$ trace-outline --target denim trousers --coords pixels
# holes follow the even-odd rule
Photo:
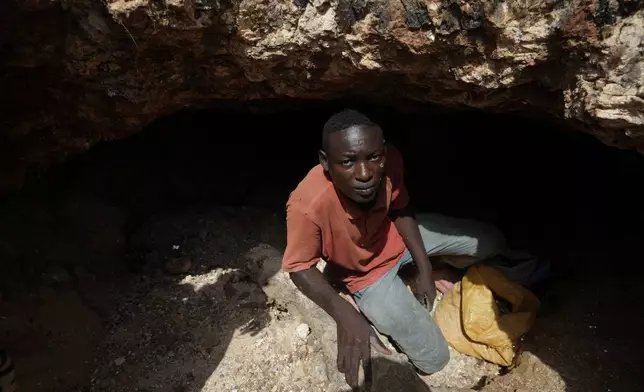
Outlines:
[[[431,374],[440,371],[449,362],[449,352],[446,340],[428,312],[418,301],[403,282],[398,273],[402,267],[413,262],[411,255],[407,249],[396,266],[371,285],[355,293],[353,297],[361,311],[379,332],[390,337],[407,356],[413,365],[423,372]],[[430,256],[444,256],[446,262],[457,268],[466,268],[474,263],[496,255],[504,249],[505,241],[501,232],[493,226],[482,222],[445,216],[436,214],[426,214],[416,216],[426,253]]]

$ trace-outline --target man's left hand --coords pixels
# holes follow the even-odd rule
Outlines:
[[[436,287],[431,275],[432,274],[424,274],[420,273],[417,278],[416,287],[416,297],[419,301],[428,311],[432,310],[434,301],[436,297],[437,293]]]

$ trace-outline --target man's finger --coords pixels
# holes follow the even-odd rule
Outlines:
[[[375,333],[376,332],[372,331],[370,333],[370,345],[383,354],[387,355],[391,355],[393,353],[389,350],[385,346]]]
[[[416,297],[417,299],[423,307],[427,310],[431,310],[433,299],[429,296],[431,295],[423,294],[417,294]]]
[[[449,284],[443,281],[440,281],[436,282],[436,288],[442,293],[446,293],[450,290],[453,285],[451,284]]]
[[[349,371],[345,373],[346,380],[350,387],[354,388],[359,386],[359,378],[360,356],[360,347],[351,347],[348,361]]]
[[[418,301],[423,307],[426,307],[426,297],[424,293],[419,293],[415,294],[415,297]]]
[[[369,391],[372,384],[373,371],[372,373],[371,350],[370,343],[367,343],[362,346],[362,350],[361,354],[364,376],[364,385]]]
[[[337,363],[338,371],[342,373],[346,373],[346,346],[340,346],[340,344],[338,345],[337,356]]]

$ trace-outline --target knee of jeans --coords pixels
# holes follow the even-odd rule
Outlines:
[[[436,373],[445,368],[449,362],[450,358],[450,354],[449,349],[446,342],[444,340],[437,344],[435,351],[432,352],[430,357],[414,360],[412,362],[416,368],[417,368],[422,372],[427,374],[431,374]]]
[[[394,316],[376,307],[368,306],[371,304],[366,305],[358,303],[359,307],[362,312],[379,332],[386,335],[390,335],[394,334],[396,330],[399,325],[396,320]]]

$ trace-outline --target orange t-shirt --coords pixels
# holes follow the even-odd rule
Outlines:
[[[338,267],[343,281],[350,292],[354,293],[374,283],[397,263],[405,250],[405,245],[395,226],[389,217],[389,210],[404,208],[408,203],[409,197],[403,182],[403,164],[401,154],[392,146],[388,146],[386,161],[386,172],[383,179],[384,183],[371,210],[363,211],[346,202],[347,198],[339,193],[325,174],[320,164],[314,167],[291,194],[287,203],[287,245],[282,264],[283,270],[287,272],[295,272],[305,270],[315,265],[321,257]]]

